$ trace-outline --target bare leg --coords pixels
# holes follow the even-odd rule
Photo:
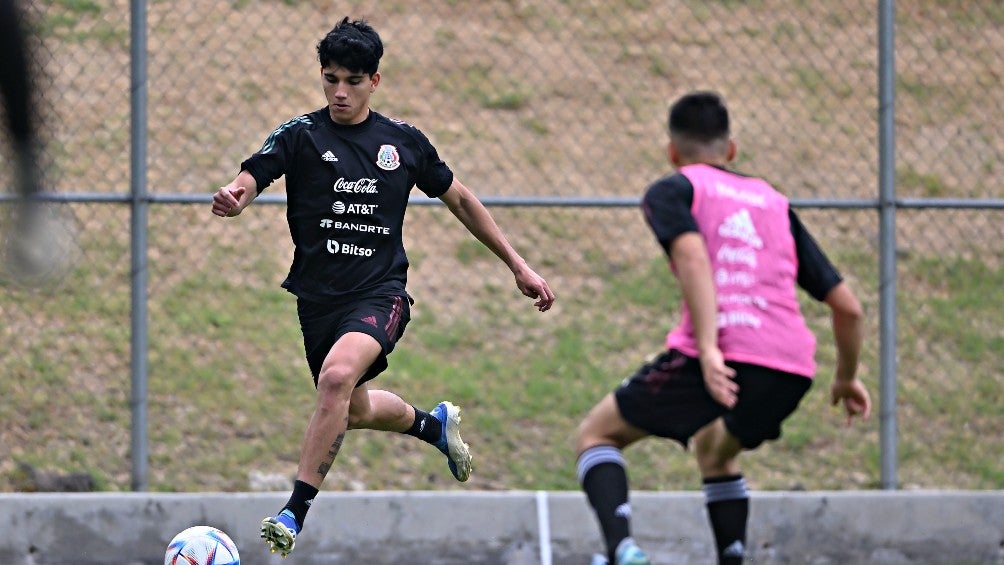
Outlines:
[[[647,436],[647,433],[627,423],[622,417],[612,393],[605,396],[586,416],[578,427],[575,446],[577,456],[592,447],[605,445],[623,449],[629,445]]]
[[[349,424],[350,403],[356,390],[356,383],[380,353],[380,344],[370,336],[360,333],[350,333],[343,336],[334,345],[324,361],[318,380],[316,405],[305,432],[296,479],[319,488],[338,453]]]
[[[693,448],[701,474],[705,478],[739,474],[740,470],[737,458],[742,449],[737,439],[729,433],[722,418],[718,418],[700,429],[693,437]]]
[[[349,429],[367,429],[383,431],[402,432],[407,431],[415,420],[415,412],[413,407],[395,394],[384,390],[369,390],[366,383],[356,388],[352,395],[349,410]]]

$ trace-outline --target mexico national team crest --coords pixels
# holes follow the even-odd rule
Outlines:
[[[380,168],[388,171],[392,171],[396,169],[400,166],[400,158],[396,147],[392,145],[381,145],[381,146],[378,152],[376,163]]]

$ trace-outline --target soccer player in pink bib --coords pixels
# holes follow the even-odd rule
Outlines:
[[[647,189],[642,202],[644,217],[666,255],[683,294],[681,322],[667,334],[666,349],[599,402],[581,422],[576,436],[577,476],[596,515],[605,540],[606,555],[594,555],[593,564],[643,565],[651,562],[631,536],[627,473],[621,450],[650,435],[672,439],[693,450],[702,479],[708,515],[720,565],[741,564],[745,553],[749,492],[738,462],[739,453],[780,437],[782,422],[795,410],[812,383],[815,372],[815,338],[803,319],[796,294],[798,286],[829,307],[837,353],[836,372],[830,391],[832,405],[842,402],[848,418],[870,416],[869,392],[857,377],[863,315],[859,301],[790,207],[787,198],[763,180],[727,169],[737,150],[730,134],[729,113],[721,97],[713,92],[692,92],[678,99],[670,108],[668,158],[677,171],[656,181]]]

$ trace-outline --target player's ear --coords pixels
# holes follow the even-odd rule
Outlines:
[[[668,161],[673,165],[679,167],[681,162],[678,149],[673,141],[670,141],[667,147],[667,153]]]
[[[375,91],[381,79],[381,75],[379,71],[376,71],[371,77],[371,84],[370,91],[371,93]]]
[[[726,158],[728,162],[732,162],[736,156],[737,152],[737,145],[735,141],[730,138],[729,141],[728,149]]]

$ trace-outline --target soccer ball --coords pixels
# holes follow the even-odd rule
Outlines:
[[[237,546],[227,534],[220,530],[210,526],[201,525],[188,528],[178,534],[172,539],[167,548],[164,561],[164,565],[240,565],[240,559]]]

